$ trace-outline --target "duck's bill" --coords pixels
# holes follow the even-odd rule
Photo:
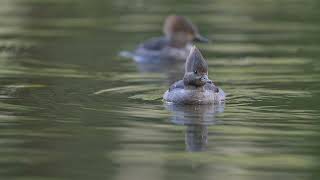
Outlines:
[[[207,38],[200,35],[197,35],[194,40],[195,42],[208,43],[209,43],[209,39],[207,39]]]
[[[210,81],[212,80],[209,80],[208,76],[206,75],[204,75],[199,79],[203,82],[208,83]]]

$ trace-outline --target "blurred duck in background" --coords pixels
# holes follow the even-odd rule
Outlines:
[[[178,60],[185,61],[191,49],[193,42],[203,42],[208,44],[209,40],[201,35],[200,34],[197,27],[188,19],[182,16],[171,15],[167,17],[165,21],[163,31],[165,36],[150,39],[145,42],[141,43],[138,47],[134,52],[121,52],[120,55],[131,58],[138,62],[144,62],[170,60]]]

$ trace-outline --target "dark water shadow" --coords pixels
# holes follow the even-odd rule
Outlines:
[[[216,115],[224,111],[224,104],[206,105],[182,105],[170,104],[166,103],[165,108],[171,112],[171,122],[177,125],[181,125],[186,126],[185,137],[186,150],[190,152],[197,152],[206,151],[208,143],[208,138],[209,134],[208,127],[217,123]]]

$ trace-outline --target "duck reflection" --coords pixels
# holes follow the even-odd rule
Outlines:
[[[165,104],[166,109],[172,112],[171,121],[175,124],[179,125],[183,125],[187,127],[185,134],[185,138],[186,148],[187,151],[194,152],[205,151],[207,147],[208,141],[208,126],[216,124],[216,120],[215,116],[219,113],[224,112],[224,104],[199,105],[185,105],[169,104]]]

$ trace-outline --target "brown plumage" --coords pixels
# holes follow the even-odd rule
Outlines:
[[[185,74],[183,79],[185,87],[186,86],[195,86],[197,87],[202,86],[209,82],[212,83],[211,80],[208,79],[208,66],[200,51],[194,46],[191,50],[189,55],[187,58],[185,66]]]
[[[184,32],[194,36],[197,34],[199,34],[198,31],[197,27],[188,19],[182,16],[171,15],[166,18],[164,25],[164,30],[163,28],[164,34],[166,34],[167,35],[173,32]]]
[[[199,50],[195,47],[193,47],[190,52],[189,56],[187,58],[185,68],[185,72],[193,72],[197,71],[199,73],[203,74],[207,74],[208,72],[208,67],[207,63]]]

